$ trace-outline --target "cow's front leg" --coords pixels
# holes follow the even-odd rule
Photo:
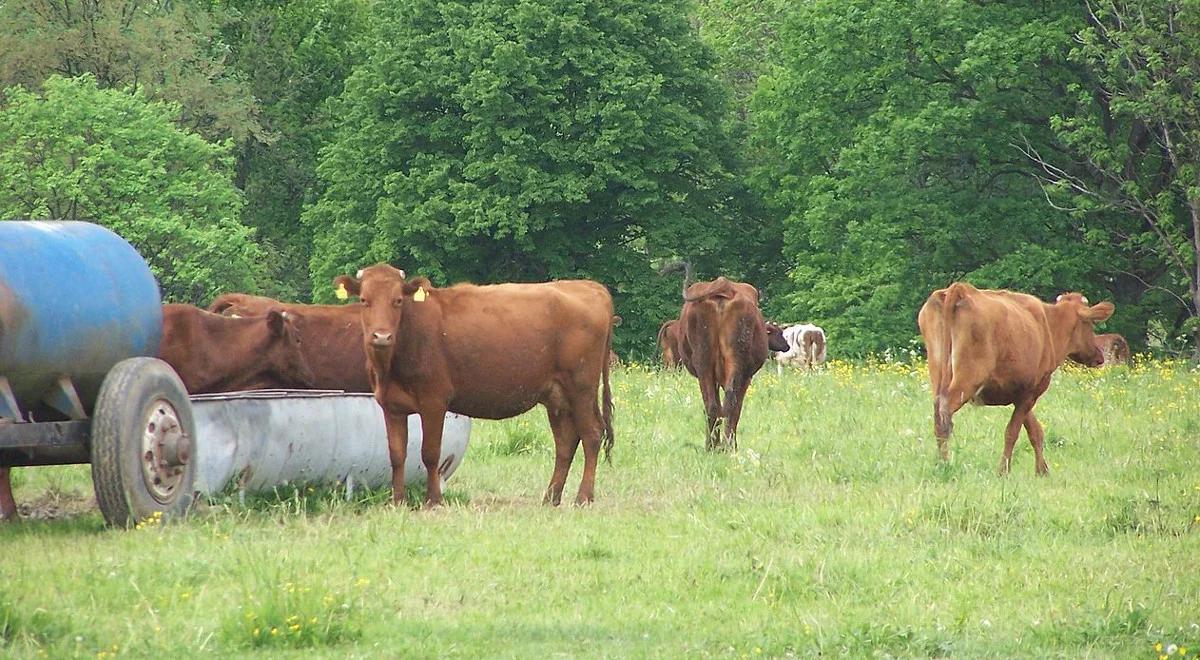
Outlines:
[[[405,470],[408,442],[408,431],[407,416],[390,413],[385,408],[384,413],[385,426],[388,443],[389,456],[392,470],[393,503],[398,505],[405,501],[406,495]]]
[[[1017,402],[1014,406],[1014,410],[1005,430],[1005,441],[1003,453],[998,472],[1001,476],[1008,474],[1010,470],[1012,454],[1015,444],[1019,436],[1020,430],[1032,408],[1032,403]]]
[[[7,467],[0,467],[0,520],[16,520],[18,516],[17,508],[11,487],[10,474],[11,468]]]
[[[421,457],[427,473],[426,484],[426,503],[429,507],[442,505],[441,475],[439,467],[446,410],[439,407],[420,411],[422,434]]]
[[[1044,429],[1031,410],[1025,417],[1024,427],[1035,453],[1035,471],[1038,476],[1048,476],[1048,466],[1044,458]]]

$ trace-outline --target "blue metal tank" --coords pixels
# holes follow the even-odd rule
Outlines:
[[[162,308],[158,284],[144,260],[130,244],[107,228],[84,222],[0,221],[0,379],[7,379],[16,403],[24,412],[37,408],[61,391],[64,376],[70,381],[85,412],[90,416],[99,385],[111,367],[125,358],[156,355],[162,332]],[[4,392],[0,392],[0,408],[5,407]]]

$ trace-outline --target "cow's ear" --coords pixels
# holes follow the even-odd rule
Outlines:
[[[334,279],[335,295],[340,299],[346,299],[352,296],[357,297],[361,295],[361,281],[357,278],[346,275],[340,275]]]
[[[1093,322],[1102,322],[1111,317],[1115,310],[1115,307],[1113,303],[1105,301],[1092,306],[1084,310],[1085,318]]]
[[[403,295],[412,295],[419,289],[423,288],[428,289],[432,288],[431,282],[426,277],[420,276],[405,280],[403,287]]]
[[[277,337],[285,335],[286,312],[277,309],[270,309],[266,315],[266,321],[272,335]]]

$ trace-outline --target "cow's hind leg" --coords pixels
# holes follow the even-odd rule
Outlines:
[[[562,492],[579,443],[579,438],[568,411],[557,407],[546,406],[555,445],[555,467],[550,481],[543,498],[543,503],[558,506],[561,501]]]
[[[941,460],[949,461],[948,441],[953,429],[953,415],[962,408],[975,393],[984,379],[968,378],[969,374],[960,372],[955,374],[952,380],[944,390],[936,393],[934,403],[934,417],[935,435]]]
[[[718,446],[719,436],[718,423],[722,413],[722,404],[716,381],[711,375],[702,373],[698,378],[707,419],[707,431],[706,448],[711,450]]]
[[[571,409],[572,421],[582,443],[584,452],[584,469],[575,503],[579,505],[590,504],[594,499],[594,486],[602,435],[601,412],[596,402],[595,387],[573,398]]]
[[[1048,466],[1044,458],[1044,430],[1031,409],[1025,417],[1024,426],[1030,442],[1034,450],[1035,454],[1036,465],[1035,470],[1037,475],[1042,476],[1048,475]]]
[[[750,377],[737,373],[731,380],[730,385],[725,392],[724,408],[725,426],[724,432],[725,440],[725,447],[730,450],[737,451],[736,433],[746,393],[750,383]]]

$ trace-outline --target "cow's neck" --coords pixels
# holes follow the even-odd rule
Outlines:
[[[1060,305],[1043,303],[1049,328],[1055,366],[1061,365],[1065,360],[1068,354],[1068,348],[1072,334],[1078,321],[1077,314],[1074,308]]]
[[[401,320],[396,330],[396,341],[390,362],[390,373],[404,383],[414,380],[419,380],[431,365],[431,361],[438,358],[436,342],[430,340],[440,336],[437,309],[428,301],[406,301]]]

